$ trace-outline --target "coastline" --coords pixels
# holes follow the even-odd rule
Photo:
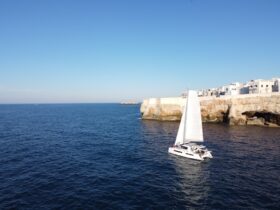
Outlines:
[[[201,109],[201,113],[203,122],[214,123],[226,123],[230,125],[254,125],[270,127],[280,127],[280,93],[276,92],[276,93],[238,95],[232,96],[225,96],[217,97],[213,96],[207,97],[200,97]],[[183,108],[186,102],[186,97],[169,97],[167,98],[152,98],[143,100],[140,109],[143,120],[176,121],[180,121]]]

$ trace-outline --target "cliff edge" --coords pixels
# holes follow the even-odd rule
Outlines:
[[[275,127],[280,127],[280,93],[271,93],[269,94],[254,94],[230,96],[214,97],[200,97],[201,113],[203,122],[227,123],[231,125],[257,125]],[[169,98],[157,98],[145,99],[141,105],[140,111],[142,115],[142,119],[168,121],[178,121],[181,119],[182,111],[187,99],[183,97],[171,97]]]

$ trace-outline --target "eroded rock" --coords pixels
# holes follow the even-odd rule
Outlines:
[[[232,125],[261,125],[274,127],[276,126],[280,126],[280,93],[273,93],[275,94],[259,95],[243,95],[231,97],[227,96],[218,98],[214,97],[210,97],[200,98],[202,121],[207,122],[221,123],[222,122]],[[186,98],[180,97],[172,98],[150,99],[144,100],[141,106],[142,119],[147,119],[169,121],[179,121],[181,117],[184,106],[186,102]]]

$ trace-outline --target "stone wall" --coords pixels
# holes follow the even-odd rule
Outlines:
[[[280,93],[272,93],[268,94],[253,94],[232,96],[212,97],[200,97],[202,120],[205,122],[214,122],[218,123],[221,122],[228,123],[231,125],[253,125],[276,126],[280,126]],[[183,108],[186,103],[186,98],[180,97],[175,97],[171,98],[153,98],[144,100],[141,106],[142,119],[170,121],[178,121],[181,117]]]

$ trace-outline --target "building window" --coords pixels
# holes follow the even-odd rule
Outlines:
[[[263,85],[260,86],[263,87]]]
[[[268,85],[265,86],[268,87]]]

